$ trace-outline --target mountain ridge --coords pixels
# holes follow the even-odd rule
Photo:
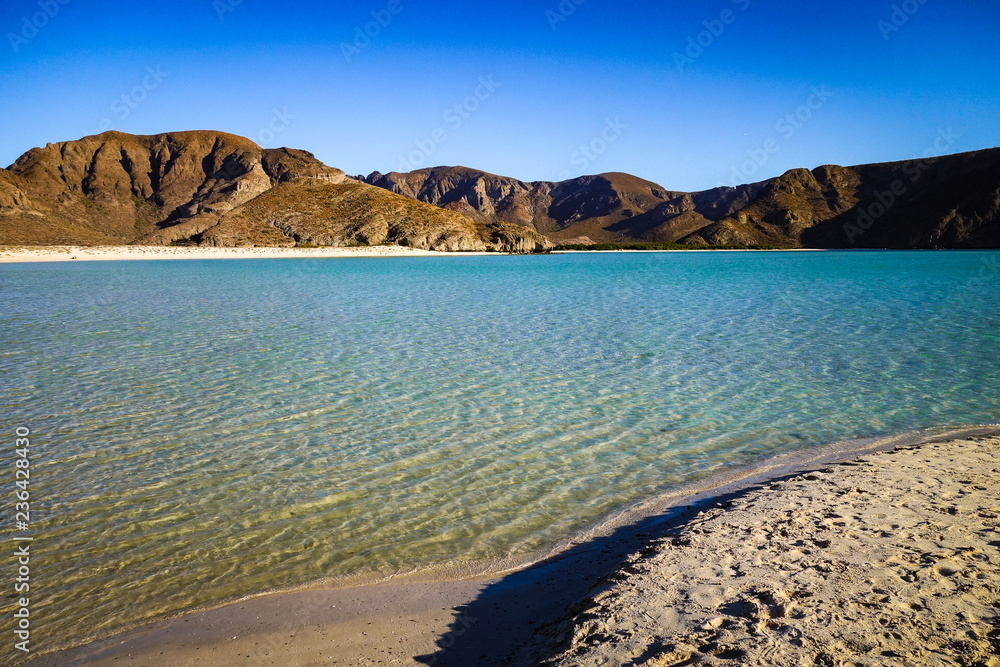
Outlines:
[[[552,248],[549,240],[532,230],[495,221],[477,221],[361,183],[318,160],[308,151],[286,148],[264,149],[248,139],[223,132],[192,131],[140,136],[113,131],[31,149],[0,173],[0,244],[129,244],[286,245],[319,244],[334,246],[374,243],[397,243],[423,249],[518,252],[537,252]],[[351,209],[349,202],[365,202]]]
[[[582,176],[562,182],[540,181],[526,182],[465,167],[433,167],[406,173],[392,172],[385,174],[377,172],[356,179],[402,195],[456,211],[480,221],[492,218],[523,225],[562,242],[584,235],[599,242],[676,241],[679,237],[669,232],[671,221],[691,211],[704,226],[737,209],[762,187],[763,183],[744,185],[737,188],[717,188],[705,193],[689,193],[670,190],[650,181],[626,173],[614,172]],[[627,221],[644,215],[632,225]]]
[[[463,167],[435,167],[407,173],[371,174],[357,179],[416,199],[455,210],[474,219],[507,216],[548,236],[558,243],[677,243],[695,245],[774,245],[792,248],[1000,248],[1000,148],[983,150],[918,159],[851,166],[823,165],[811,170],[794,168],[777,177],[751,184],[692,192],[673,191],[629,174],[613,173],[585,176],[562,182],[524,182]]]
[[[674,191],[631,174],[616,172],[582,176],[565,181],[524,181],[466,167],[433,167],[407,172],[350,176],[304,150],[285,148],[264,149],[245,137],[210,130],[140,135],[112,131],[28,150],[0,174],[0,244],[226,244],[261,245],[403,243],[429,249],[534,252],[549,250],[556,243],[676,243],[694,245],[771,245],[793,248],[1000,248],[1000,148],[913,160],[790,170],[780,176],[751,184],[692,192]]]

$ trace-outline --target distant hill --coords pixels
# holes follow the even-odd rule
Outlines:
[[[654,183],[624,173],[611,173],[582,177],[562,182],[524,182],[462,167],[438,167],[406,173],[373,174],[358,179],[399,194],[455,211],[477,221],[500,220],[531,227],[555,240],[567,241],[584,236],[595,242],[674,242],[746,206],[764,184],[756,184],[692,194],[668,190]]]
[[[555,243],[674,243],[704,245],[771,245],[794,248],[1000,248],[1000,149],[884,164],[792,170],[769,181],[697,192],[678,192],[624,173],[607,173],[558,182],[527,182],[463,167],[439,167],[409,172],[350,177],[299,149],[263,149],[245,138],[219,132],[197,131],[138,136],[114,131],[30,150],[0,174],[0,244],[90,244],[347,245],[366,243],[395,243],[440,250],[545,251]]]
[[[461,167],[439,167],[406,173],[374,174],[359,179],[387,190],[458,212],[474,220],[507,220],[531,227],[558,242],[633,243],[642,242],[720,245],[774,245],[793,248],[1000,248],[1000,148],[974,152],[926,159],[851,167],[823,166],[813,170],[795,169],[775,179],[734,188],[724,187],[693,193],[677,192],[626,174],[614,173],[583,177],[558,183],[521,181]]]
[[[824,166],[813,170],[795,169],[767,184],[749,206],[698,232],[697,237],[710,244],[735,243],[763,243],[812,248],[1000,248],[1000,150],[993,149],[928,159],[850,167]]]
[[[0,174],[0,244],[152,244],[195,243],[213,245],[341,245],[397,243],[423,249],[534,252],[552,247],[549,241],[532,229],[496,221],[477,221],[349,179],[342,171],[325,165],[308,152],[290,149],[263,149],[247,139],[223,133],[195,131],[142,136],[111,132],[30,150]]]

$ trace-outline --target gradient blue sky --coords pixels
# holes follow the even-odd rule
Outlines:
[[[327,163],[353,174],[456,163],[526,180],[555,180],[587,173],[626,171],[678,190],[695,190],[775,176],[792,167],[896,160],[932,152],[958,152],[1000,145],[1000,3],[985,1],[950,3],[943,0],[804,2],[725,0],[702,2],[564,1],[561,15],[559,0],[487,4],[397,0],[399,12],[348,60],[342,50],[390,1],[342,3],[211,0],[136,3],[89,0],[7,0],[0,9],[0,112],[5,128],[0,139],[0,164],[7,165],[31,147],[92,134],[105,127],[141,134],[190,129],[214,129],[247,136],[266,147],[289,146],[310,150]],[[678,68],[675,56],[707,29],[706,20],[720,35],[703,34],[704,51]],[[500,85],[489,93],[485,87],[464,117],[448,110],[465,102],[490,77]],[[814,88],[834,93],[827,100],[812,96]],[[798,112],[796,123],[781,120]]]

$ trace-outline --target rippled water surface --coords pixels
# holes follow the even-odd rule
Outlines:
[[[735,465],[831,441],[922,428],[998,422],[1000,412],[1000,253],[681,253],[382,259],[161,261],[0,265],[0,400],[7,443],[3,458],[12,483],[14,427],[27,425],[33,431],[33,616],[39,648],[68,644],[152,618],[254,592],[346,575],[393,572],[529,553],[635,501]],[[9,545],[12,505],[4,505],[4,539]]]

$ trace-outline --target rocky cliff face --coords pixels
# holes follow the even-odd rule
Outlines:
[[[535,216],[531,203],[532,186],[512,178],[502,177],[462,167],[440,167],[402,174],[394,172],[386,175],[376,172],[366,177],[357,177],[362,181],[400,195],[460,213],[480,223],[497,221],[523,225],[538,229],[533,223]]]
[[[472,224],[465,218],[380,190],[366,197],[354,192],[361,186],[305,151],[290,149],[263,149],[245,138],[218,132],[183,132],[144,136],[110,132],[72,141],[31,149],[6,170],[0,170],[0,244],[99,244],[201,242],[221,244],[357,243],[368,235],[375,243],[401,241],[420,248],[463,249],[546,249],[549,242],[533,231],[485,219]],[[355,202],[357,209],[349,211],[343,206],[331,207],[332,198],[342,203]],[[347,223],[370,232],[353,232],[342,225]],[[338,219],[322,220],[323,214],[338,215]],[[298,218],[290,217],[287,210],[268,206],[297,211]],[[370,231],[376,228],[386,228],[383,235]],[[503,240],[493,238],[501,228]]]

